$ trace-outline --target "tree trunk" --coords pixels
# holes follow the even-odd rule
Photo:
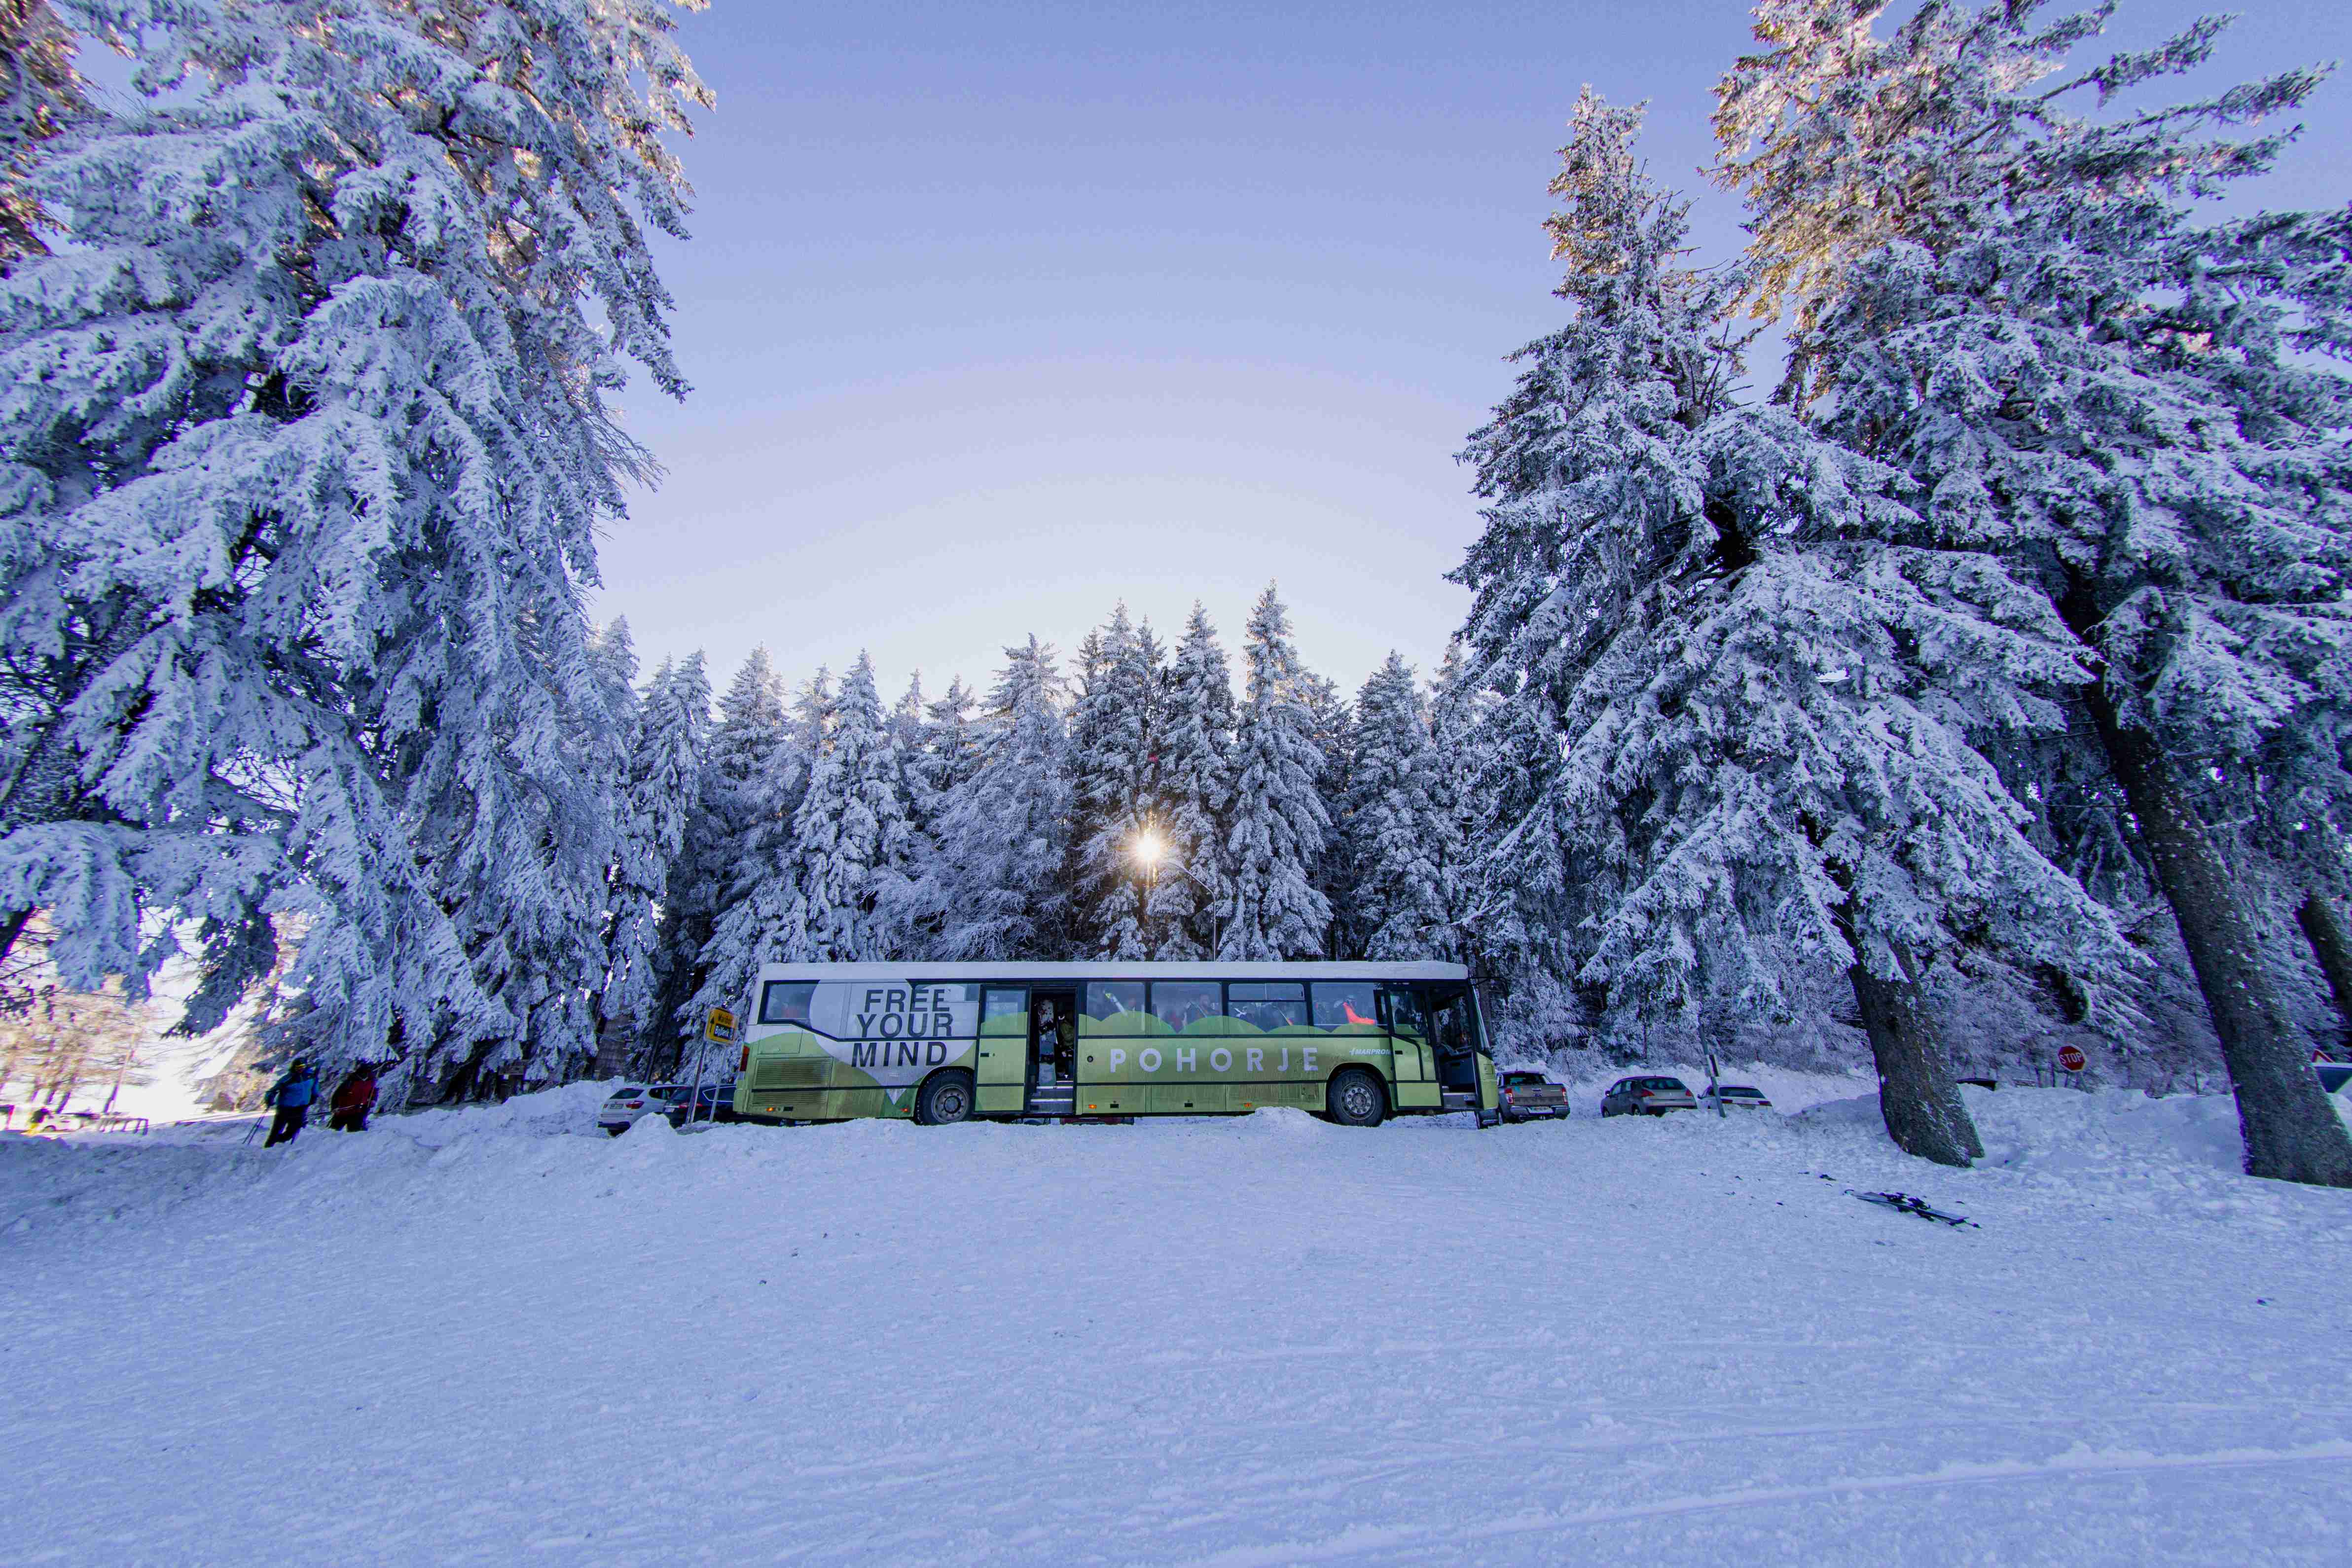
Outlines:
[[[1916,981],[1885,979],[1871,972],[1861,957],[1859,942],[1850,975],[1875,1061],[1883,1116],[1892,1139],[1906,1153],[1948,1166],[1966,1167],[1983,1155],[1981,1144],[1948,1071],[1937,1029],[1922,986]]]
[[[2222,1048],[2239,1110],[2249,1175],[2336,1186],[2352,1186],[2352,1142],[2307,1063],[2307,1047],[2263,956],[2253,916],[2151,733],[2124,727],[2103,685],[2095,682],[2084,694],[2110,765],[2149,852],[2158,883],[2173,911]]]
[[[2352,933],[2347,933],[2340,912],[2330,899],[2316,891],[2308,892],[2298,912],[2298,920],[2327,979],[2339,1019],[2338,1060],[2347,1059],[2347,1046],[2352,1046]]]
[[[34,912],[27,909],[0,911],[0,961],[5,961],[13,950],[14,944],[21,936]]]
[[[1854,956],[1848,971],[1864,1028],[1871,1044],[1879,1082],[1882,1115],[1891,1137],[1906,1153],[1948,1166],[1966,1167],[1983,1154],[1981,1143],[1949,1074],[1938,1028],[1921,983],[1908,978],[1887,979],[1872,973],[1864,958],[1864,945],[1853,915],[1851,876],[1846,867],[1832,862],[1828,872],[1847,897],[1835,912],[1838,927]]]

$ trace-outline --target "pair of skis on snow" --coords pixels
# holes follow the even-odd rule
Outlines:
[[[1844,1194],[1874,1205],[1958,1228],[1979,1228],[1977,1224],[1962,1216],[1947,1213],[1932,1207],[1924,1200],[1914,1196],[1892,1191],[1862,1191],[1843,1187]],[[1806,1172],[1824,1181],[1834,1179],[1824,1173]]]
[[[1979,1228],[1971,1220],[1931,1207],[1922,1199],[1909,1195],[1890,1191],[1869,1192],[1843,1189],[1847,1194],[1863,1201],[1958,1228]]]

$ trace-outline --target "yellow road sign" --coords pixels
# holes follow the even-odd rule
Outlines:
[[[706,1038],[715,1043],[733,1043],[737,1037],[737,1021],[733,1011],[725,1008],[712,1008],[708,1011],[706,1022]]]

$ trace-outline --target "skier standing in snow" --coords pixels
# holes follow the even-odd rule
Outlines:
[[[378,1092],[375,1068],[371,1064],[362,1064],[345,1079],[331,1100],[330,1127],[333,1130],[353,1132],[365,1130],[367,1120],[376,1102]]]
[[[318,1082],[316,1071],[305,1061],[297,1058],[284,1076],[265,1094],[265,1104],[276,1107],[276,1115],[265,1148],[293,1140],[306,1123],[308,1109],[317,1097]]]

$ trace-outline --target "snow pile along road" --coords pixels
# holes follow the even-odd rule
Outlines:
[[[855,1125],[583,1136],[596,1096],[577,1089],[490,1109],[385,1119],[362,1136],[310,1132],[290,1149],[0,1139],[0,1337],[13,1406],[0,1437],[21,1559],[79,1563],[2338,1563],[2352,1554],[2352,1422],[2340,1324],[2352,1263],[2352,1196],[2250,1181],[2206,1157],[2210,1107],[2015,1089],[1970,1099],[2001,1164],[1962,1174],[1908,1161],[1850,1109],[1474,1129],[1448,1119],[1351,1132],[1291,1113],[1121,1128]],[[1843,1188],[1908,1190],[1980,1222],[1958,1231],[1855,1202]]]

